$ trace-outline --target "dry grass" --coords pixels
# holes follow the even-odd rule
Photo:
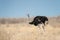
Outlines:
[[[60,40],[60,17],[59,18],[49,18],[49,24],[45,26],[45,32],[42,30],[42,28],[40,29],[37,26],[34,26],[34,25],[30,25],[28,23],[25,23],[27,20],[21,20],[17,22],[20,22],[20,23],[15,23],[15,24],[9,24],[7,23],[7,24],[0,24],[0,40]],[[59,19],[58,21],[57,19]],[[13,22],[11,21],[11,22]],[[26,21],[24,22],[24,21]],[[9,22],[10,22],[10,21]],[[22,23],[21,23],[22,22]]]
[[[0,40],[60,40],[60,28],[57,27],[55,28],[50,25],[47,25],[45,28],[45,32],[41,29],[37,29],[39,28],[32,25],[30,25],[26,23],[21,23],[23,24],[11,24],[10,23],[8,28],[7,25],[9,24],[2,25],[0,27]]]

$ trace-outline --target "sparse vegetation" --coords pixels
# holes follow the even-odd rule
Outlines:
[[[30,21],[34,18],[29,18],[29,20],[26,18],[0,18],[0,24],[11,24],[22,23],[27,23],[25,22]],[[52,26],[56,26],[54,24],[60,24],[60,16],[56,16],[58,17],[50,17],[49,20],[49,24],[54,25]],[[29,17],[29,13],[27,16]],[[59,26],[60,26],[60,25],[59,25]]]
[[[49,24],[45,27],[46,31],[44,33],[42,29],[38,29],[38,27],[35,27],[34,25],[30,25],[26,22],[28,21],[27,18],[16,18],[18,19],[14,18],[3,18],[5,19],[1,18],[0,19],[0,40],[60,40],[60,17],[51,17],[53,18],[49,18]],[[34,18],[29,19],[32,20]],[[8,26],[9,26],[9,27],[8,28]]]

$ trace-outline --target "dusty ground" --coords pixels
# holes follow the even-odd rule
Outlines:
[[[0,40],[60,40],[60,28],[58,27],[54,27],[49,24],[45,26],[45,32],[41,29],[43,28],[39,29],[40,28],[33,26],[35,25],[30,25],[27,23],[23,23],[21,24],[8,24],[10,25],[6,24],[5,25],[1,24],[0,27]]]

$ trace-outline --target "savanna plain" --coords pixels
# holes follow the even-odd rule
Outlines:
[[[0,18],[0,40],[60,40],[60,16],[56,16],[58,17],[48,17],[49,21],[48,25],[45,25],[45,30],[44,32],[42,28],[38,28],[38,26],[31,25],[28,23],[34,19],[32,18],[31,17],[29,21],[27,18]]]

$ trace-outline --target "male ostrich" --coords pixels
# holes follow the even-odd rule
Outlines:
[[[32,24],[39,27],[39,24],[43,24],[42,28],[43,28],[44,31],[44,27],[47,23],[48,25],[48,18],[45,16],[36,16],[31,23],[30,21],[29,24]]]

